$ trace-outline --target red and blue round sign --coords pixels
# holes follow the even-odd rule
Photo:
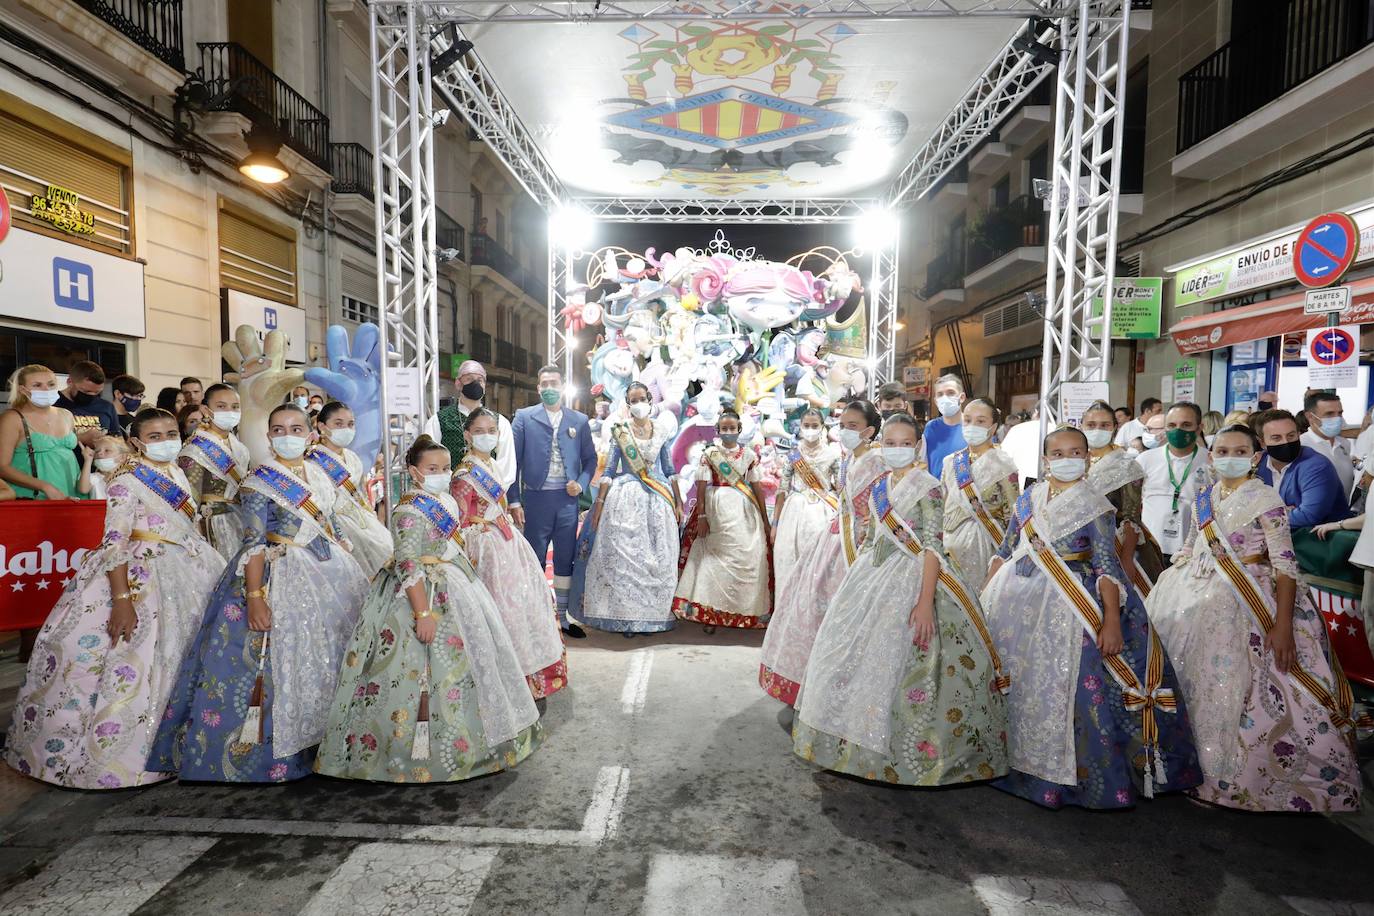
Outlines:
[[[1351,217],[1341,212],[1331,212],[1315,218],[1300,233],[1293,252],[1293,264],[1296,277],[1301,284],[1310,288],[1324,287],[1337,283],[1355,260],[1359,246],[1359,229]]]
[[[1350,333],[1339,327],[1332,327],[1321,331],[1313,337],[1309,348],[1311,361],[1320,366],[1336,366],[1350,359],[1356,348],[1355,341]]]
[[[12,224],[12,210],[6,194],[3,188],[0,188],[0,242],[3,242],[7,236]]]

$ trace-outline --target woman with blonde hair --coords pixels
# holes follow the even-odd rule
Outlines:
[[[0,478],[12,486],[19,498],[59,500],[82,498],[78,485],[81,473],[74,451],[77,445],[73,416],[68,410],[55,406],[61,393],[55,373],[45,365],[31,364],[19,368],[10,378],[10,409],[0,415]]]

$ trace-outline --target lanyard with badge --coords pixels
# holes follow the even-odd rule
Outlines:
[[[1160,538],[1160,549],[1166,555],[1174,553],[1183,545],[1183,519],[1181,493],[1191,473],[1198,450],[1196,446],[1188,457],[1187,466],[1181,479],[1177,478],[1174,469],[1174,455],[1166,451],[1165,457],[1170,483],[1173,488],[1173,492],[1170,511],[1165,517]]]

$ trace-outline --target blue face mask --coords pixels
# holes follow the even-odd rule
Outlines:
[[[1323,436],[1329,439],[1333,439],[1340,435],[1344,428],[1344,422],[1343,417],[1339,416],[1325,418],[1320,420],[1320,429]]]

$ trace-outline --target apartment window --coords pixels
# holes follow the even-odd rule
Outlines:
[[[1049,148],[1047,144],[1042,144],[1028,156],[1026,162],[1027,179],[1024,193],[1033,193],[1033,181],[1047,179],[1049,175]]]
[[[993,209],[999,209],[1005,207],[1008,203],[1010,199],[1010,176],[1006,175],[995,184],[994,184],[990,192],[990,207]]]
[[[367,322],[378,323],[379,315],[377,306],[359,299],[345,295],[342,298],[341,313],[343,320],[361,324]]]
[[[113,253],[130,256],[134,253],[131,226],[132,200],[127,159],[102,155],[85,145],[70,127],[36,110],[31,121],[19,116],[19,111],[27,112],[28,106],[16,102],[11,111],[7,96],[0,99],[0,183],[9,197],[15,226]],[[76,208],[94,220],[90,231],[69,232],[57,227],[53,221],[34,216],[33,198],[50,199],[49,186],[76,194]]]
[[[222,287],[237,289],[244,293],[294,305],[297,300],[296,242],[294,232],[236,207],[221,198],[219,214],[220,281]]]
[[[484,324],[483,313],[483,301],[481,293],[474,291],[470,293],[471,321],[471,327],[473,331],[480,330]]]

